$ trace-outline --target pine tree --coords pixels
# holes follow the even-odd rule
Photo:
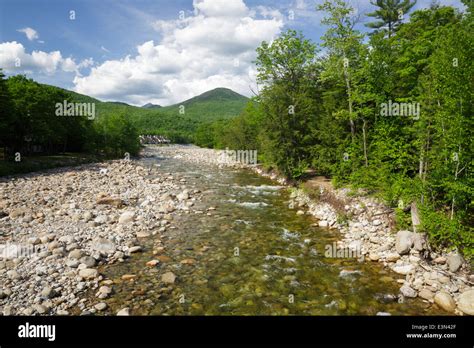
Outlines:
[[[390,38],[396,30],[402,21],[405,14],[407,14],[410,10],[416,3],[416,1],[404,0],[375,0],[375,2],[372,0],[371,5],[379,7],[375,11],[367,14],[367,16],[373,17],[379,20],[377,21],[366,24],[366,26],[371,28],[378,29],[384,29],[388,31],[388,37]]]

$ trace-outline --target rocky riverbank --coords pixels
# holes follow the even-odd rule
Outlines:
[[[310,198],[309,194],[301,189],[293,189],[288,208],[295,209],[297,214],[309,214],[317,218],[319,227],[338,229],[344,237],[338,243],[338,248],[351,250],[353,255],[362,255],[366,262],[380,262],[386,267],[400,275],[401,279],[392,279],[400,284],[399,302],[404,302],[406,298],[420,298],[443,309],[448,313],[462,315],[474,315],[474,276],[468,263],[456,252],[434,251],[430,246],[426,235],[409,231],[394,231],[394,211],[372,197],[363,194],[351,195],[348,188],[335,189],[327,182],[318,187],[318,199]],[[196,163],[204,162],[221,166],[245,167],[282,184],[287,184],[286,180],[273,173],[269,173],[258,166],[251,166],[226,160],[226,152],[192,147],[183,147],[178,149],[166,148],[159,150],[169,154],[172,150],[175,156]]]
[[[409,298],[419,297],[425,301],[434,304],[448,312],[463,315],[474,315],[474,277],[469,266],[457,252],[433,251],[425,234],[408,231],[393,231],[394,219],[394,211],[372,197],[363,195],[349,196],[349,189],[328,189],[326,184],[321,190],[319,200],[313,200],[301,189],[293,191],[291,205],[308,213],[318,218],[320,227],[335,228],[339,229],[344,237],[337,245],[342,249],[346,248],[363,255],[366,261],[373,262],[379,262],[404,278],[396,280],[401,284],[399,297],[399,301]]]
[[[107,306],[102,300],[112,294],[111,281],[101,276],[100,269],[103,265],[119,262],[142,251],[142,240],[153,235],[160,245],[160,234],[172,227],[175,215],[191,212],[197,191],[188,190],[184,179],[177,178],[170,173],[164,174],[150,168],[144,168],[134,161],[112,161],[104,163],[57,169],[4,179],[0,183],[0,312],[4,315],[29,315],[38,314],[65,315],[75,313],[94,313],[106,310]],[[89,291],[97,291],[96,299],[92,302],[85,297]]]
[[[153,252],[166,249],[166,230],[175,228],[175,218],[182,214],[203,212],[194,210],[194,204],[202,199],[202,194],[188,185],[186,180],[170,173],[164,173],[154,166],[144,167],[135,161],[112,161],[104,163],[57,169],[0,180],[0,312],[4,315],[54,315],[106,313],[124,315],[131,313],[128,308],[112,312],[105,300],[114,296],[114,280],[106,278],[101,270],[104,266],[123,261],[146,248],[148,241],[153,240]],[[312,196],[305,190],[293,189],[289,206],[297,215],[306,214],[316,217],[321,228],[338,228],[343,236],[337,247],[350,249],[362,254],[367,262],[379,262],[401,276],[399,280],[391,277],[391,281],[400,283],[399,301],[403,302],[405,298],[418,297],[453,314],[474,314],[474,280],[468,265],[458,253],[443,253],[432,251],[425,236],[408,231],[393,231],[393,211],[371,197],[364,195],[351,195],[347,189],[334,189],[327,183],[316,188],[317,197]],[[284,185],[285,180],[272,173],[267,173],[257,166],[251,166],[230,160],[225,152],[187,146],[151,147],[145,149],[143,156],[170,157],[199,164],[240,168],[247,167],[261,175],[269,177]],[[175,281],[176,275],[169,271],[160,275],[160,283],[166,286]],[[161,259],[157,256],[142,267],[160,267]],[[124,282],[134,274],[126,274],[121,277]]]

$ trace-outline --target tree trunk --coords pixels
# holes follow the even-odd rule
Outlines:
[[[348,98],[349,118],[350,125],[351,129],[352,142],[354,142],[355,138],[355,127],[354,122],[352,118],[352,105],[351,88],[349,74],[347,71],[347,67],[344,72],[346,85]]]
[[[411,207],[411,214],[412,224],[414,232],[417,232],[417,228],[420,224],[420,220],[418,210],[415,202],[412,202]]]
[[[363,145],[364,151],[365,167],[368,167],[367,147],[366,134],[366,121],[367,120],[363,119]]]

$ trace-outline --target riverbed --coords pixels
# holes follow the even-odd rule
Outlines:
[[[105,266],[99,271],[113,282],[114,295],[106,300],[109,310],[104,313],[113,313],[127,307],[131,314],[144,315],[403,315],[444,314],[439,310],[419,299],[405,299],[404,303],[399,303],[398,293],[400,285],[397,281],[401,277],[381,265],[359,260],[355,257],[326,257],[325,251],[341,237],[337,230],[318,227],[316,219],[307,215],[300,215],[288,208],[289,196],[288,188],[248,170],[218,166],[203,162],[186,161],[171,148],[148,147],[146,158],[139,161],[141,165],[163,173],[170,173],[185,180],[190,189],[200,191],[201,196],[190,212],[177,216],[172,228],[161,234],[160,247],[156,248],[156,241],[153,237],[143,242],[144,251],[121,263]],[[171,272],[176,278],[171,282],[163,282],[162,275]],[[159,260],[158,264],[152,268],[145,265],[151,260]]]

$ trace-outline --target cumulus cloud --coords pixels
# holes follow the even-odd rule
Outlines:
[[[32,41],[39,38],[39,33],[38,35],[37,31],[32,28],[28,27],[20,29],[16,30],[25,34],[28,40]]]
[[[45,52],[43,51],[34,51],[30,54],[26,52],[24,46],[16,41],[0,43],[0,65],[7,73],[11,73],[36,72],[48,75],[52,75],[58,71],[73,72],[79,75],[79,69],[92,65],[93,63],[92,59],[87,59],[78,64],[71,57],[63,58],[60,51]]]
[[[75,91],[107,100],[121,100],[138,105],[149,102],[165,105],[178,102],[217,87],[227,87],[246,95],[250,94],[249,86],[254,81],[255,73],[251,68],[255,55],[255,50],[263,40],[270,41],[281,31],[283,24],[282,15],[277,11],[267,11],[262,19],[261,10],[249,9],[242,0],[193,0],[194,11],[184,18],[175,20],[157,20],[152,24],[160,40],[150,40],[137,46],[137,53],[118,60],[108,60],[92,68],[88,76],[75,76]]]

